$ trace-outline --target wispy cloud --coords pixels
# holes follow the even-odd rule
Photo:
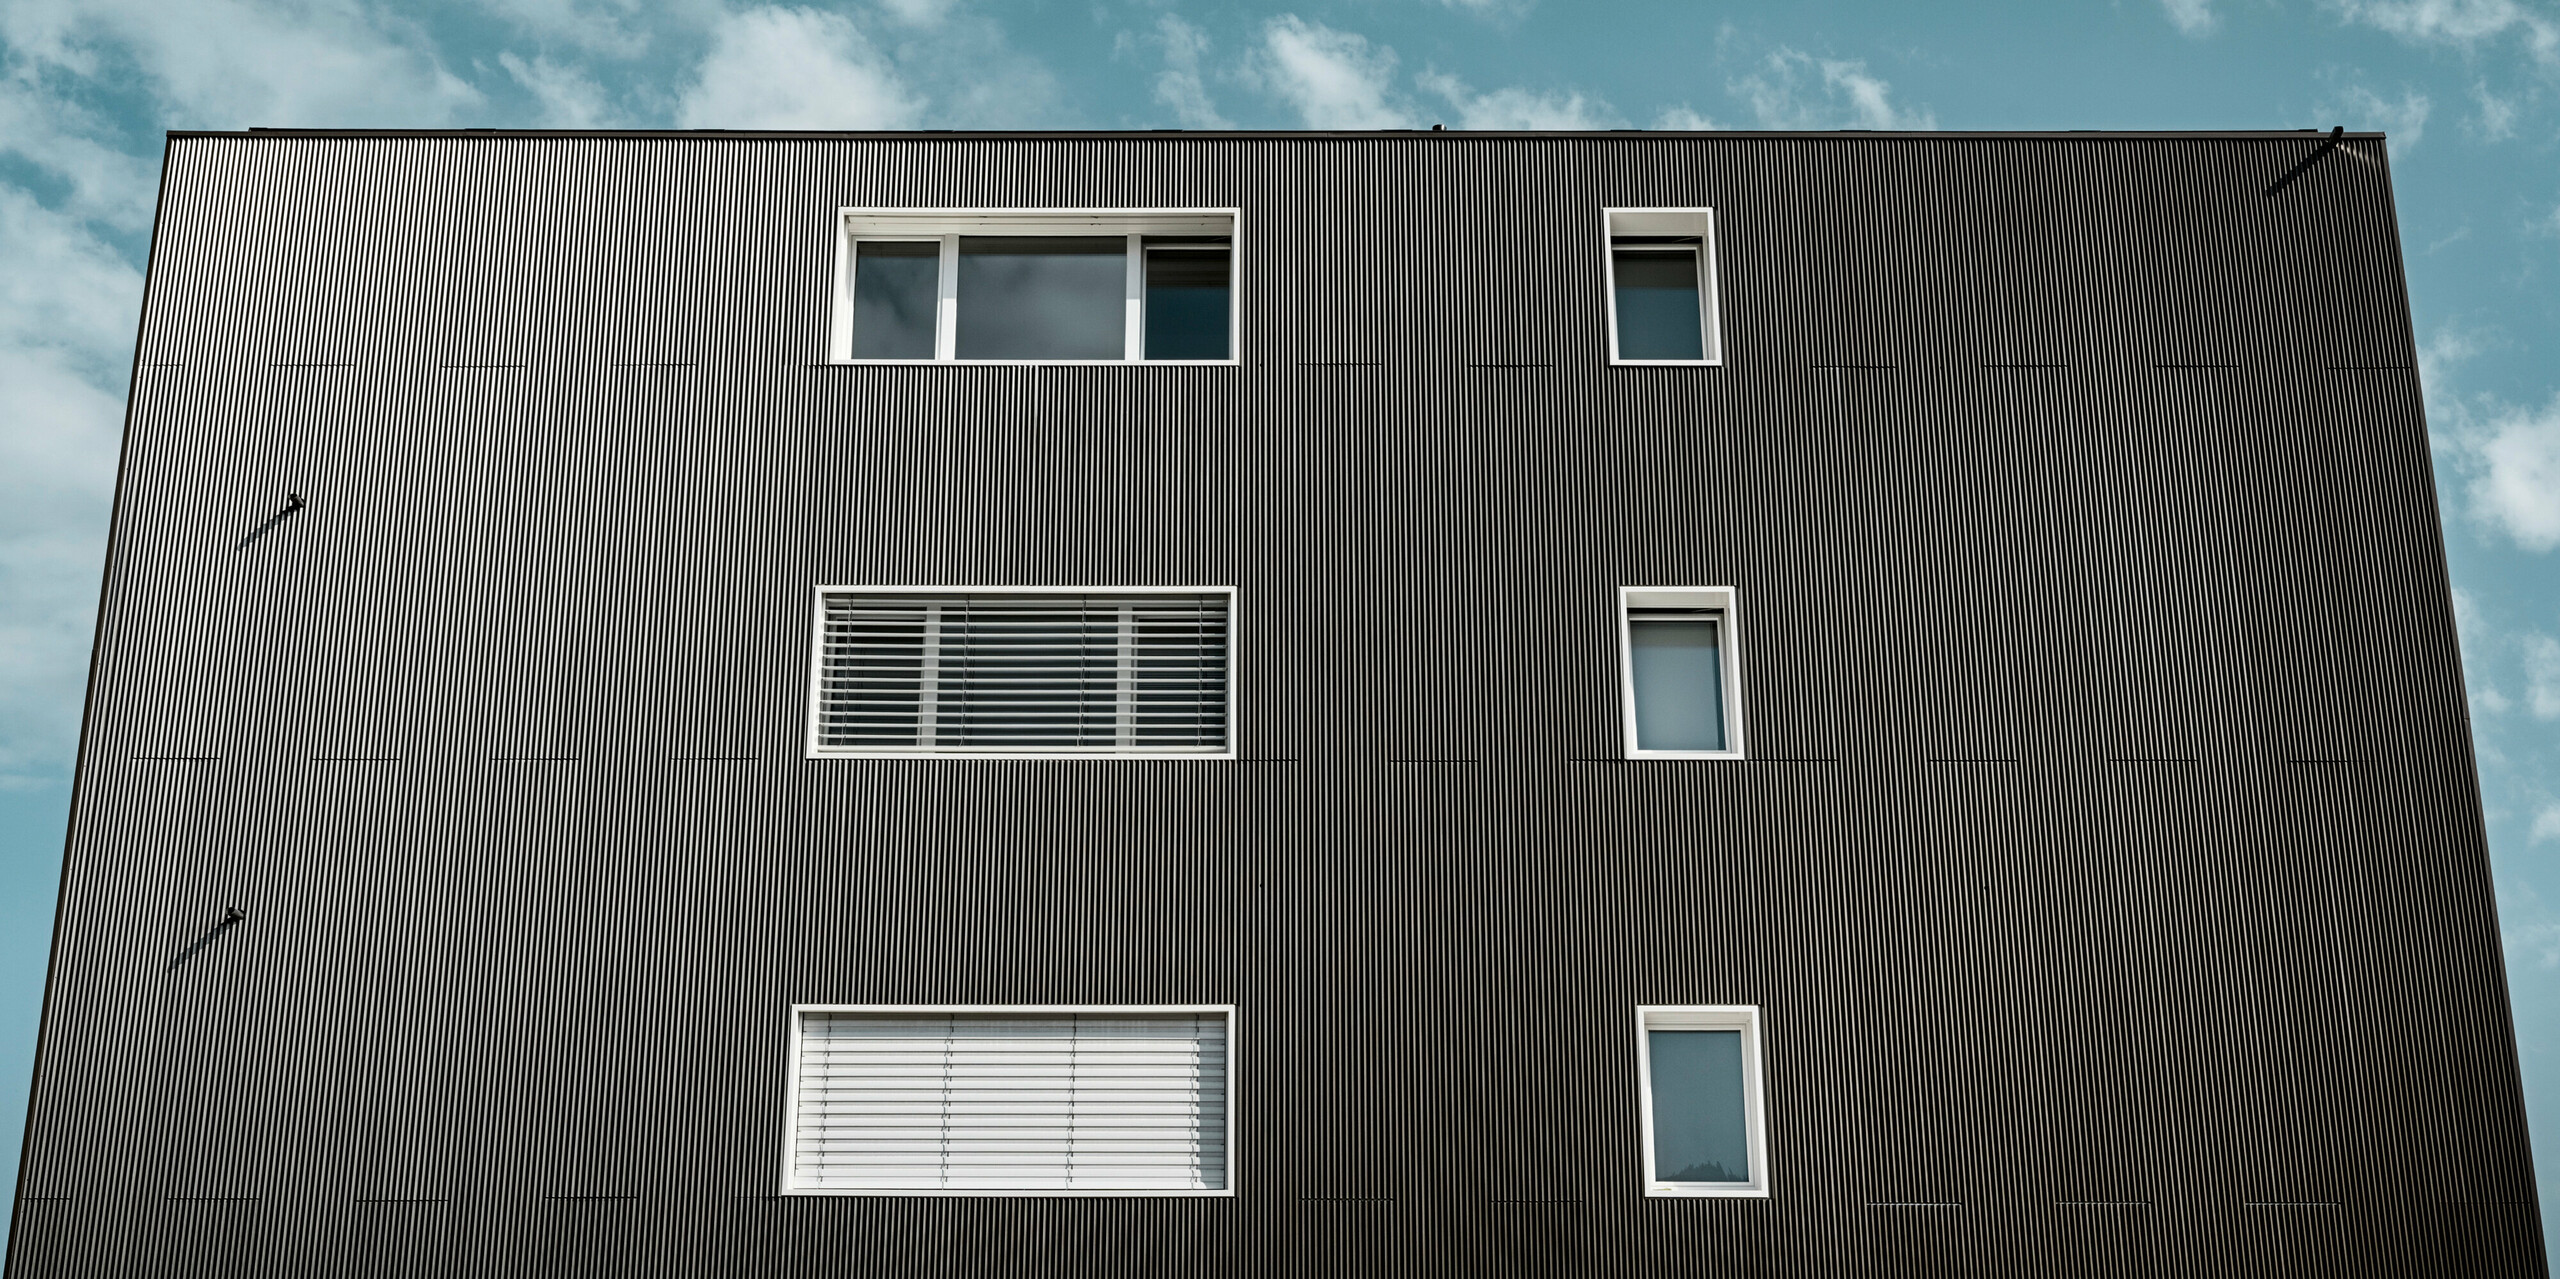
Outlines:
[[[129,64],[176,118],[196,127],[430,125],[449,123],[482,103],[480,92],[443,68],[426,34],[394,9],[366,7],[342,0],[294,4],[233,0],[205,0],[175,5],[152,0],[14,0],[0,9],[0,35],[21,58],[92,79]]]
[[[2348,22],[2371,27],[2413,43],[2471,48],[2502,39],[2515,39],[2534,57],[2547,61],[2560,57],[2560,23],[2516,0],[2329,0],[2333,8]]]
[[[2527,685],[2526,699],[2528,708],[2536,718],[2547,720],[2560,719],[2560,640],[2546,634],[2532,633],[2521,638],[2520,649]]]
[[[917,103],[875,45],[847,19],[834,13],[792,8],[756,8],[725,16],[714,34],[712,46],[678,108],[678,123],[689,128],[854,130],[899,128],[914,122]]]
[[[1264,27],[1260,75],[1267,86],[1289,104],[1306,126],[1317,129],[1359,129],[1411,127],[1414,117],[1411,108],[1398,100],[1395,83],[1398,60],[1394,51],[1353,33],[1340,31],[1290,14],[1271,19]]]
[[[1210,44],[1202,30],[1171,12],[1160,16],[1156,34],[1163,51],[1165,66],[1156,78],[1153,96],[1158,103],[1169,109],[1180,126],[1195,129],[1224,129],[1231,124],[1216,108],[1207,89],[1202,68]]]
[[[2474,85],[2474,97],[2478,110],[2476,133],[2482,140],[2492,142],[2505,140],[2515,136],[2519,107],[2514,98],[2494,92],[2485,80]]]
[[[1723,127],[1709,117],[1683,103],[1666,109],[1657,116],[1651,126],[1655,129],[1674,131],[1714,131]]]
[[[500,68],[533,98],[536,124],[559,128],[596,128],[621,123],[608,103],[605,91],[579,68],[540,56],[527,60],[510,51],[499,55]]]
[[[1863,61],[1820,58],[1789,47],[1771,53],[1757,71],[1729,82],[1728,91],[1747,106],[1761,127],[1776,129],[1806,129],[1860,128],[1883,130],[1934,130],[1934,114],[1925,108],[1909,109],[1895,106],[1888,82],[1870,73]]]
[[[45,207],[19,189],[0,187],[0,260],[13,268],[0,273],[0,470],[0,727],[0,786],[19,786],[60,776],[67,764],[76,724],[121,420],[121,393],[141,283],[139,272],[82,220]]]
[[[1439,6],[1482,18],[1505,19],[1517,17],[1525,13],[1534,6],[1534,0],[1434,0]]]
[[[1536,92],[1514,87],[1479,94],[1453,75],[1428,71],[1418,78],[1421,87],[1450,104],[1458,128],[1489,130],[1581,130],[1623,127],[1625,119],[1604,101],[1574,92]]]
[[[2168,18],[2177,29],[2190,37],[2199,37],[2209,34],[2217,24],[2217,18],[2212,9],[2212,0],[2162,0],[2162,4]]]
[[[2394,156],[2405,157],[2419,146],[2432,109],[2431,98],[2413,88],[2404,88],[2396,99],[2379,94],[2361,85],[2352,85],[2324,99],[2316,108],[2319,115],[2357,131],[2378,130],[2389,135]]]

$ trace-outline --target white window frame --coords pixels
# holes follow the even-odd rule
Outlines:
[[[1638,366],[1709,367],[1723,364],[1717,284],[1714,210],[1710,207],[1603,208],[1602,213],[1603,310],[1607,318],[1607,352],[1610,365]],[[1701,331],[1703,358],[1694,360],[1621,359],[1620,354],[1614,271],[1615,241],[1619,236],[1666,236],[1699,236],[1697,248]],[[1677,251],[1665,246],[1661,251]]]
[[[1239,755],[1241,736],[1239,673],[1241,627],[1239,591],[1233,585],[1047,585],[1025,586],[963,585],[821,585],[813,588],[807,689],[808,717],[804,741],[806,759],[925,759],[955,761],[1234,761]],[[1166,595],[1219,596],[1225,598],[1227,615],[1225,748],[1218,752],[1120,751],[943,752],[881,749],[825,750],[820,747],[821,677],[825,640],[825,601],[829,594],[1074,595]]]
[[[1243,346],[1242,257],[1244,223],[1241,208],[916,208],[842,207],[837,211],[837,256],[829,339],[829,362],[850,365],[943,365],[948,366],[1077,365],[1223,366],[1240,364]],[[1128,237],[1123,356],[1118,359],[961,359],[956,357],[958,240],[962,235]],[[1229,357],[1222,360],[1147,359],[1144,355],[1146,271],[1145,236],[1226,236],[1229,248]],[[863,241],[940,242],[934,357],[925,359],[856,359],[851,355],[857,245]]]
[[[778,1194],[793,1196],[1087,1198],[1201,1198],[1232,1197],[1236,1194],[1237,1134],[1236,1083],[1238,1064],[1236,1005],[1230,1004],[1103,1005],[1059,1004],[882,1004],[794,1003],[787,1012],[786,1076],[783,1096]],[[804,1014],[863,1014],[920,1016],[1177,1015],[1215,1015],[1223,1020],[1226,1058],[1224,1107],[1225,1157],[1221,1189],[1043,1189],[803,1187],[793,1182],[792,1153],[796,1147],[796,1123],[802,1024]]]
[[[1769,1157],[1760,1010],[1757,1005],[1645,1005],[1636,1007],[1635,1038],[1639,1083],[1639,1121],[1642,1134],[1640,1179],[1647,1197],[1768,1198],[1774,1191]],[[1664,1182],[1656,1178],[1653,1087],[1648,1032],[1654,1030],[1729,1030],[1741,1033],[1746,1136],[1751,1177],[1748,1182],[1724,1183]]]
[[[1747,758],[1744,725],[1737,591],[1731,586],[1621,586],[1619,594],[1617,624],[1619,648],[1624,758],[1660,760],[1739,760]],[[1715,609],[1720,613],[1719,659],[1726,749],[1712,751],[1640,749],[1636,717],[1636,696],[1632,646],[1632,614],[1636,609],[1656,607]]]

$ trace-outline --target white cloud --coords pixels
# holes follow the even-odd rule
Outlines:
[[[2515,409],[2504,411],[2467,437],[2472,475],[2471,494],[2475,508],[2489,523],[2527,549],[2546,552],[2560,547],[2560,395],[2539,410]]]
[[[176,127],[438,125],[480,105],[480,94],[440,66],[424,33],[393,10],[367,8],[351,0],[200,0],[178,5],[149,0],[15,0],[0,7],[0,37],[31,62],[85,77],[101,77],[130,57],[148,88],[168,106]]]
[[[2528,688],[2527,703],[2533,715],[2540,719],[2560,719],[2560,640],[2548,635],[2536,633],[2524,636],[2520,645]]]
[[[2532,822],[2529,836],[2532,842],[2549,842],[2560,843],[2560,805],[2546,805],[2538,811]]]
[[[2548,971],[2560,968],[2560,920],[2528,883],[2510,880],[2497,885],[2496,894],[2501,910],[2501,931],[2510,952],[2520,962],[2516,965]],[[2533,822],[2533,839],[2542,839],[2546,820],[2552,820],[2560,810],[2546,808]]]
[[[2350,23],[2359,23],[2414,43],[2472,47],[2510,36],[2521,41],[2530,54],[2547,61],[2560,56],[2560,24],[2515,0],[2332,0],[2333,7]]]
[[[1283,14],[1266,22],[1260,72],[1263,82],[1291,105],[1306,126],[1316,129],[1366,129],[1412,127],[1412,108],[1398,100],[1393,87],[1397,58],[1392,50],[1345,32]]]
[[[2163,7],[2171,23],[2188,36],[2199,37],[2209,33],[2216,24],[2216,16],[2212,11],[2211,0],[2162,0]]]
[[[1677,131],[1714,131],[1723,127],[1684,103],[1665,110],[1658,115],[1651,127],[1658,130]]]
[[[2421,390],[2431,417],[2448,423],[2459,416],[2456,370],[2485,350],[2485,338],[2479,330],[2465,329],[2449,322],[2439,326],[2419,343],[2416,352]],[[2440,446],[2452,439],[2440,430],[2439,423],[2431,422],[2431,443]]]
[[[79,220],[45,207],[17,188],[0,187],[0,284],[0,787],[55,781],[67,772],[76,729],[121,418],[123,385],[141,284],[140,274]]]
[[[1165,68],[1157,77],[1154,89],[1155,100],[1170,110],[1179,126],[1190,129],[1222,129],[1230,127],[1230,122],[1218,112],[1210,98],[1201,69],[1209,43],[1201,29],[1168,12],[1160,17],[1157,35],[1164,50]]]
[[[538,56],[529,62],[508,51],[498,58],[503,69],[535,99],[538,126],[579,129],[600,127],[613,122],[603,89],[579,69]]]
[[[2475,83],[2474,96],[2479,109],[2478,134],[2485,141],[2501,141],[2514,136],[2519,107],[2511,98],[2503,97],[2493,92],[2485,81]]]
[[[918,105],[878,50],[845,17],[811,10],[764,7],[727,15],[715,30],[712,47],[677,111],[679,125],[688,128],[857,130],[901,128],[913,123]]]
[[[955,0],[880,0],[881,9],[895,19],[910,26],[928,27],[938,25],[954,5]]]
[[[2338,96],[2316,107],[2319,114],[2358,132],[2375,128],[2389,135],[2394,153],[2403,157],[2415,150],[2421,140],[2432,108],[2428,96],[2413,89],[2404,89],[2396,102],[2361,86],[2351,86]]]
[[[1869,73],[1862,61],[1818,58],[1788,47],[1770,53],[1761,72],[1730,82],[1727,90],[1747,105],[1762,128],[1798,130],[1853,128],[1885,130],[1934,130],[1934,114],[1924,109],[1906,110],[1893,106],[1889,83]]]
[[[1592,130],[1623,126],[1624,120],[1605,102],[1575,93],[1540,93],[1514,87],[1478,94],[1454,76],[1434,71],[1417,77],[1422,87],[1450,104],[1457,128],[1483,130]]]

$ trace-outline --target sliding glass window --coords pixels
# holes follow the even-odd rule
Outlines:
[[[1236,354],[1235,217],[1231,211],[1017,211],[846,210],[846,251],[832,349],[837,362],[1233,362]]]

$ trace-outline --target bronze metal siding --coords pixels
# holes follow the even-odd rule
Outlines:
[[[2544,1265],[2382,145],[2355,137],[2267,198],[2317,136],[813,137],[267,134],[172,141],[9,1278],[72,1273],[1623,1273],[2543,1273]],[[817,1002],[1236,1003],[1237,1196],[1222,1200],[776,1199],[785,1008]],[[803,760],[811,586],[858,582],[1238,585],[1242,758],[1125,764]],[[840,206],[1238,206],[1244,215],[1240,368],[825,367],[834,210]],[[1633,1006],[1728,1001],[1765,1010],[1774,1199],[1649,1201],[1638,1192]],[[1750,762],[1664,765],[1620,759],[1615,588],[1645,583],[1737,586]],[[1602,207],[1714,206],[1724,368],[1613,368],[1605,364]]]

